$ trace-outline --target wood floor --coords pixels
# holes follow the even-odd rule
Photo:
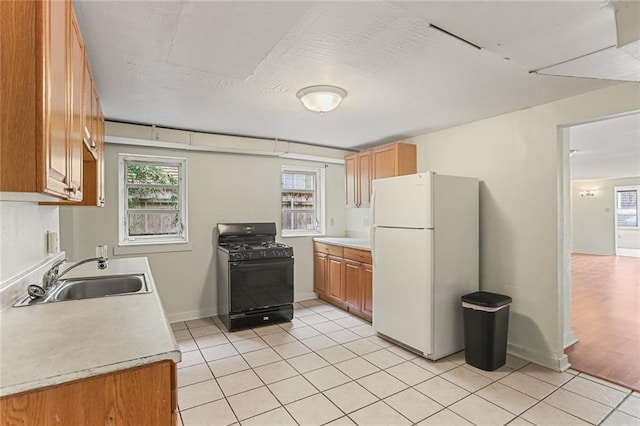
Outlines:
[[[579,342],[566,350],[572,368],[635,390],[640,392],[640,258],[572,254],[572,324]]]

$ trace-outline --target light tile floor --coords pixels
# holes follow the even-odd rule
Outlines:
[[[295,319],[291,322],[227,334],[217,318],[206,318],[171,324],[183,355],[183,360],[178,366],[178,397],[181,423],[186,426],[205,425],[376,425],[552,425],[567,424],[640,425],[640,394],[575,371],[558,373],[508,355],[507,365],[494,372],[486,372],[465,364],[463,351],[436,362],[429,361],[377,337],[369,324],[318,299],[295,303]]]

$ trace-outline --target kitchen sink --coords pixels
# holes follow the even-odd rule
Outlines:
[[[56,301],[85,299],[116,295],[140,293],[148,293],[149,291],[143,274],[130,275],[99,277],[80,278],[68,279],[64,280],[53,293],[52,298]]]
[[[26,306],[35,304],[105,297],[121,295],[141,294],[151,292],[145,278],[144,274],[131,274],[127,275],[121,275],[77,278],[72,278],[61,280],[59,284],[48,294],[44,296],[35,298],[27,296],[19,301],[13,306]]]

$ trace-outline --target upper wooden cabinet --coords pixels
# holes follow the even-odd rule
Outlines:
[[[355,153],[345,157],[346,193],[346,203],[348,207],[369,207],[370,190],[372,177],[371,170],[371,151],[364,151],[359,153]]]
[[[105,205],[104,188],[104,122],[99,99],[95,86],[92,79],[88,63],[86,62],[84,75],[83,92],[83,115],[82,138],[84,143],[83,156],[83,198],[82,202],[77,204],[84,206],[96,206],[101,207]]]
[[[372,179],[378,179],[388,177],[398,176],[412,174],[416,173],[417,169],[416,150],[416,145],[404,143],[394,143],[374,148],[372,151]]]
[[[68,106],[69,110],[69,116],[67,122],[69,149],[68,162],[70,189],[69,200],[80,201],[84,198],[82,196],[83,184],[82,178],[83,156],[82,131],[83,125],[82,121],[83,117],[83,88],[85,69],[85,63],[84,48],[79,28],[73,12],[71,10],[70,19],[69,70],[69,83],[68,92],[69,102]]]
[[[357,153],[352,154],[345,157],[346,197],[346,206],[351,207],[369,207],[372,187],[372,180],[382,178],[416,173],[417,169],[416,162],[416,145],[404,143],[393,143]]]
[[[84,72],[87,65],[82,39],[70,1],[16,1],[0,1],[2,20],[0,28],[0,67],[2,96],[0,102],[0,153],[3,165],[0,169],[0,192],[23,192],[48,194],[64,200],[77,202],[83,199],[86,183],[84,178],[83,117],[85,113]]]

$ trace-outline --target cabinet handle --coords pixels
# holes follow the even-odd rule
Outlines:
[[[74,185],[73,187],[69,187],[65,188],[65,191],[71,193],[75,194],[74,195],[77,193],[77,189]]]

